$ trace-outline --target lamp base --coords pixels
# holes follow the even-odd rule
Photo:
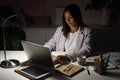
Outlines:
[[[3,68],[12,68],[16,67],[20,64],[18,60],[12,59],[8,60],[5,60],[1,62],[0,66]]]

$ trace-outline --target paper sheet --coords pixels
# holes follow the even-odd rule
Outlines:
[[[52,55],[54,56],[63,55],[67,54],[67,52],[57,51],[52,51]]]
[[[110,53],[111,55],[111,56],[109,60],[109,66],[114,66],[118,65],[119,68],[120,64],[120,52],[107,52],[109,53],[105,53],[103,56],[105,57],[109,55]],[[99,56],[91,56],[93,57],[89,57],[86,59],[86,63],[87,62],[93,63],[93,58],[97,58]]]

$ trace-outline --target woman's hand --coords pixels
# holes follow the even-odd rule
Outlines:
[[[57,63],[61,64],[65,62],[65,61],[69,61],[70,63],[70,60],[68,56],[66,55],[59,55],[57,56],[53,59],[54,63]]]

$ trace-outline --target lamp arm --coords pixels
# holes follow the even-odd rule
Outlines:
[[[13,15],[12,15],[6,18],[3,23],[3,28],[5,26],[6,22],[10,19],[19,15],[21,14],[15,14]]]
[[[5,19],[3,23],[3,40],[4,50],[4,54],[5,60],[7,60],[6,55],[6,43],[5,32],[4,28],[7,21],[12,18],[18,16],[20,14],[16,14],[11,16],[10,16]]]

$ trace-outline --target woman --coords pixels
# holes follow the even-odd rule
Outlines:
[[[55,33],[54,32],[54,36],[43,46],[50,48],[48,49],[53,50],[60,52],[58,51],[63,51],[67,53],[64,55],[59,55],[54,58],[54,62],[60,63],[65,61],[66,60],[71,60],[73,62],[77,60],[77,57],[82,56],[80,55],[88,56],[90,52],[91,49],[90,44],[90,40],[91,30],[88,28],[86,26],[83,22],[81,15],[80,8],[75,4],[71,4],[69,5],[64,9],[63,16],[63,26],[58,27]]]

